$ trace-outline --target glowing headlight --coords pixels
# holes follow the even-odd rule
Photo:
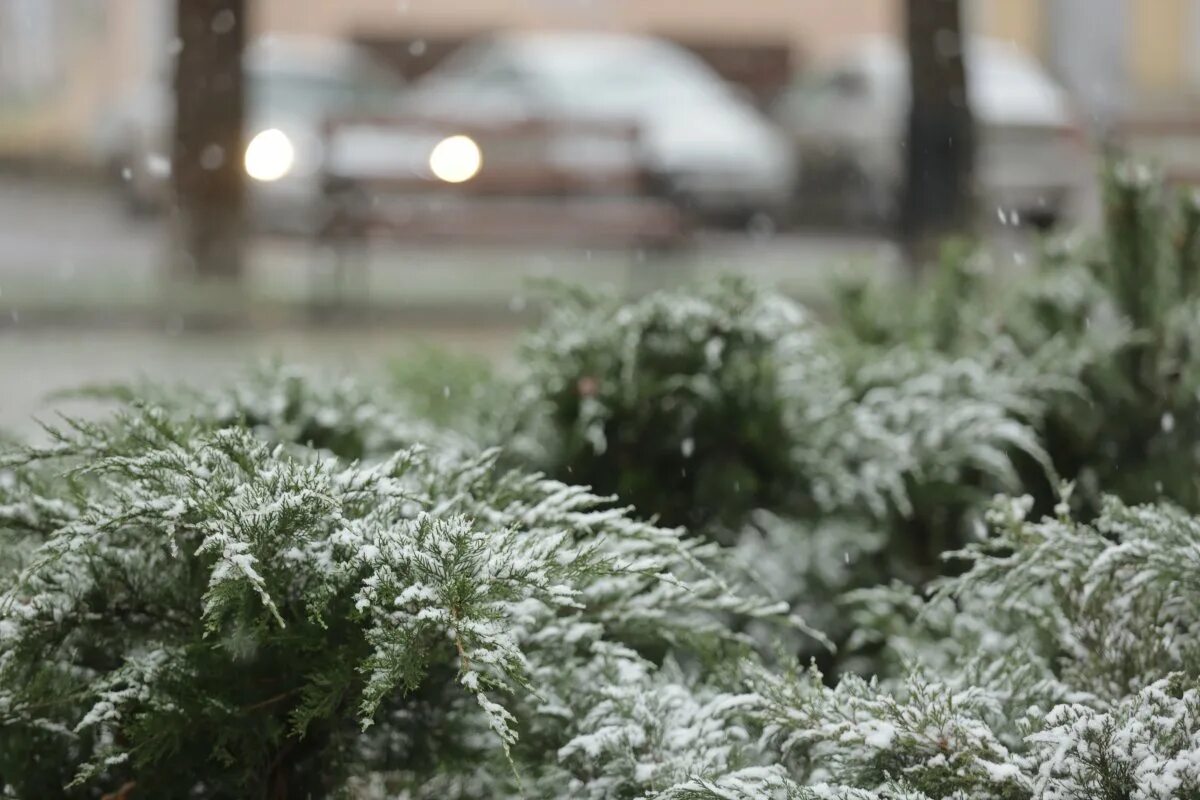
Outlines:
[[[280,129],[268,129],[260,132],[253,137],[247,146],[244,159],[245,170],[250,177],[256,180],[266,182],[276,181],[288,174],[295,162],[295,151],[292,142]]]
[[[470,137],[463,135],[455,135],[442,140],[432,150],[429,159],[429,167],[436,178],[449,183],[461,183],[471,179],[478,173],[482,165],[482,156],[480,148]]]

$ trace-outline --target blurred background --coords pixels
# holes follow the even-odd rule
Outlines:
[[[983,240],[998,266],[1018,277],[1039,237],[1048,231],[1095,224],[1097,157],[1109,147],[1149,155],[1180,184],[1200,179],[1200,0],[588,0],[0,0],[0,394],[0,427],[22,429],[62,387],[138,377],[207,381],[267,355],[340,367],[373,362],[428,342],[502,359],[535,307],[532,280],[566,280],[632,294],[728,270],[746,274],[820,306],[837,279],[906,280],[926,230],[963,233]]]

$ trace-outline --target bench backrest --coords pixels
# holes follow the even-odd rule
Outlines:
[[[460,195],[504,195],[517,197],[579,195],[643,195],[651,192],[651,182],[640,157],[637,125],[585,120],[538,119],[503,121],[485,124],[426,118],[375,118],[331,119],[326,125],[325,176],[333,182],[352,182],[363,189],[445,192]],[[463,182],[452,184],[437,179],[430,166],[430,156],[438,143],[452,136],[467,136],[477,144],[483,159],[477,175]]]

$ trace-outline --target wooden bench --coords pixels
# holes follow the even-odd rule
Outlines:
[[[675,247],[687,237],[690,228],[681,210],[660,191],[639,160],[636,127],[595,122],[528,120],[472,126],[447,120],[361,118],[330,120],[325,129],[326,155],[322,183],[327,212],[322,232],[326,241],[341,242],[385,236],[394,240],[508,245],[575,244],[591,247]],[[477,173],[457,184],[437,178],[430,166],[430,154],[441,141],[464,135],[476,144],[483,159]]]

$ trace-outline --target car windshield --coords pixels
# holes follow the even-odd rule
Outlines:
[[[1038,64],[1013,46],[1001,41],[977,39],[969,42],[967,50],[968,78],[973,111],[978,119],[993,123],[1060,124],[1069,117],[1060,93],[1051,79]],[[878,40],[862,48],[849,63],[854,70],[878,76],[880,94],[894,97],[906,94],[908,90],[908,65],[903,51],[895,42]],[[831,86],[835,83],[837,71],[828,74]]]
[[[970,86],[976,114],[984,119],[996,121],[1058,124],[1068,117],[1061,97],[1050,78],[1026,58],[1010,49],[982,45],[976,49],[970,65]]]
[[[614,44],[610,46],[543,48],[529,54],[527,69],[536,76],[542,90],[550,101],[563,108],[607,112],[635,112],[666,102],[713,100],[721,96],[723,88],[719,80],[685,56],[666,48]]]

